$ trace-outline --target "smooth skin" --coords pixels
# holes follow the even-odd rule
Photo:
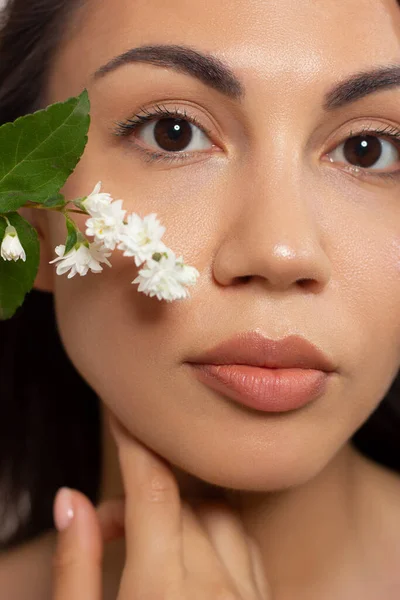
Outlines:
[[[380,403],[400,369],[400,178],[380,178],[378,174],[399,172],[400,149],[382,134],[381,162],[362,176],[351,172],[343,151],[344,142],[361,129],[400,128],[400,92],[398,87],[368,95],[329,113],[323,109],[323,97],[333,86],[359,72],[400,62],[400,8],[396,0],[90,0],[76,13],[52,59],[43,95],[43,104],[63,100],[88,88],[91,104],[89,140],[80,163],[62,190],[68,200],[86,195],[100,179],[106,192],[124,200],[124,207],[143,216],[155,211],[166,228],[164,242],[202,274],[189,300],[167,304],[136,292],[134,262],[114,252],[111,269],[81,277],[55,276],[54,247],[65,242],[65,220],[58,214],[32,210],[29,217],[41,230],[41,262],[36,286],[54,293],[60,335],[70,359],[101,400],[102,411],[107,409],[127,430],[132,456],[136,456],[135,439],[169,463],[185,500],[196,497],[208,506],[210,489],[216,491],[228,509],[237,508],[247,535],[257,542],[273,600],[399,600],[400,476],[357,453],[348,441]],[[246,410],[196,380],[186,361],[235,334],[254,329],[275,340],[298,333],[322,348],[338,366],[324,396],[299,411],[273,415]],[[186,74],[148,63],[124,65],[94,81],[92,74],[113,57],[142,44],[185,44],[226,62],[246,91],[240,103]],[[158,106],[181,109],[196,118],[211,134],[196,137],[182,162],[149,162],[142,151],[162,151],[152,136],[154,121],[127,138],[112,135],[114,123]],[[111,442],[106,444],[101,500],[110,501],[124,493],[118,482],[119,457],[113,456]],[[143,540],[143,549],[120,560],[126,582],[139,570],[143,589],[145,574],[134,563],[151,559],[144,549],[158,538]],[[194,584],[198,534],[191,520],[191,545],[184,554]],[[136,526],[152,526],[131,493],[126,510],[143,512],[125,534],[134,541]],[[178,498],[173,505],[149,505],[146,509],[174,514],[177,528]],[[246,598],[258,590],[250,576],[247,597],[236,582],[231,591]],[[162,576],[155,569],[147,574],[147,585],[159,585]],[[230,580],[215,557],[211,556],[224,585]],[[98,572],[92,568],[93,593],[99,595]],[[246,571],[246,557],[242,569],[228,568],[230,579]],[[243,542],[223,542],[241,554]],[[78,227],[85,230],[85,216],[74,214]],[[202,586],[213,585],[206,569]],[[212,523],[219,532],[219,518]]]
[[[104,502],[96,510],[86,497],[78,491],[73,492],[74,517],[68,527],[60,533],[53,562],[54,576],[54,600],[103,600],[102,575],[103,545],[126,533],[126,561],[117,600],[152,599],[181,600],[270,600],[271,596],[265,575],[260,550],[256,543],[246,532],[238,514],[224,503],[202,503],[194,507],[180,498],[179,487],[167,463],[126,432],[114,419],[112,430],[118,445],[125,490],[125,497]],[[58,502],[55,498],[55,521],[57,522]]]

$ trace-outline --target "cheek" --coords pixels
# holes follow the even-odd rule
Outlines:
[[[59,213],[50,211],[46,211],[46,216],[48,220],[48,224],[49,238],[48,242],[51,247],[51,254],[56,257],[54,250],[57,245],[61,244],[65,244],[67,233],[66,225],[64,216]],[[52,264],[51,267],[55,267]]]
[[[377,270],[378,272],[374,282],[371,278],[371,286],[374,291],[376,300],[375,311],[375,330],[376,332],[375,343],[378,353],[380,347],[384,355],[385,345],[387,348],[387,357],[393,356],[394,364],[394,368],[397,370],[400,358],[400,236],[396,231],[396,235],[388,236],[382,243],[382,249],[377,249],[378,263]]]
[[[346,267],[340,278],[340,284],[338,304],[339,311],[335,326],[343,341],[343,365],[345,372],[344,384],[348,401],[352,402],[352,411],[357,420],[354,424],[361,424],[360,417],[367,418],[366,410],[370,412],[385,395],[399,369],[400,353],[400,236],[386,225],[378,224],[374,231],[369,227],[360,227],[359,232],[355,231],[352,237],[346,234],[347,244],[352,238],[352,246],[348,248]]]
[[[376,235],[364,243],[365,257],[359,256],[358,268],[360,277],[360,289],[354,286],[352,299],[354,310],[358,310],[361,325],[369,332],[370,342],[376,353],[380,352],[390,360],[391,354],[395,362],[399,359],[400,349],[400,236],[387,229],[382,233],[377,228]]]
[[[100,396],[112,404],[123,396],[129,398],[129,391],[141,381],[146,382],[153,380],[162,372],[164,379],[168,377],[168,370],[179,348],[177,341],[183,324],[187,319],[187,306],[185,302],[168,304],[155,298],[151,298],[137,291],[137,286],[131,283],[139,271],[131,258],[123,257],[121,253],[115,251],[110,258],[113,267],[104,266],[103,272],[97,274],[89,273],[83,277],[77,275],[68,280],[66,275],[57,277],[55,299],[58,326],[63,343],[70,358],[79,372]]]
[[[394,276],[397,277],[400,283],[400,234],[393,238],[387,252],[387,256],[389,264],[391,264],[394,271]]]

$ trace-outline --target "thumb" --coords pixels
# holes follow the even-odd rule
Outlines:
[[[67,488],[60,488],[56,495],[53,508],[53,514],[58,533],[56,549],[53,559],[53,600],[101,600],[103,543],[100,524],[95,507],[85,495],[78,491]]]

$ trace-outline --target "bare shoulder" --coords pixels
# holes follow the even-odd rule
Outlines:
[[[56,542],[56,532],[52,530],[39,536],[33,540],[10,551],[0,554],[0,600],[38,600],[51,600],[52,558]]]

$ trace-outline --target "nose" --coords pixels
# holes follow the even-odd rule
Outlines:
[[[281,177],[275,178],[262,177],[264,182],[260,185],[260,177],[254,178],[249,199],[249,185],[238,184],[234,190],[236,211],[229,211],[229,224],[225,222],[223,238],[214,259],[213,268],[214,279],[221,285],[226,286],[242,283],[257,282],[272,289],[286,290],[295,285],[309,291],[321,290],[331,278],[331,264],[323,246],[323,229],[318,222],[318,211],[313,210],[313,198],[299,183],[295,175],[286,174]]]

